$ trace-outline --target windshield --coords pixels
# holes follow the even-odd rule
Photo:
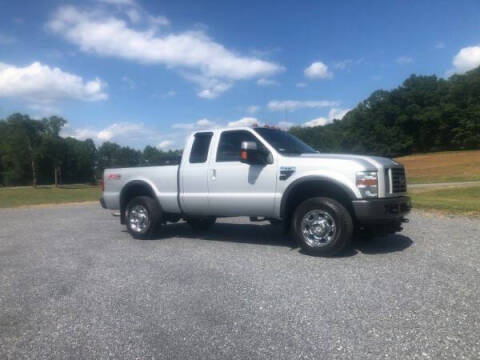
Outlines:
[[[316,153],[318,152],[300,140],[296,137],[287,132],[276,129],[268,128],[255,128],[254,130],[262,137],[273,147],[280,153],[284,155],[296,155],[308,153]]]

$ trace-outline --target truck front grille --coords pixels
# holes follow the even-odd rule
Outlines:
[[[391,193],[399,193],[406,192],[407,190],[407,185],[405,171],[403,167],[399,167],[401,168],[392,168],[390,169],[391,175],[390,179],[391,183],[390,185]]]

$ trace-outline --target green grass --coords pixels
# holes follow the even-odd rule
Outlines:
[[[471,150],[469,151],[459,151],[441,152],[422,154],[416,154],[394,159],[405,166],[407,173],[409,184],[422,183],[461,182],[468,181],[480,181],[480,150]]]
[[[414,208],[433,210],[435,210],[446,213],[480,216],[480,186],[470,186],[468,187],[456,187],[440,189],[418,190],[410,193]]]
[[[79,184],[77,185],[67,185],[56,188],[53,186],[38,186],[37,188],[29,187],[12,187],[0,188],[0,208],[15,207],[28,205],[51,204],[55,204],[77,202],[94,201],[99,199],[101,195],[101,188],[94,186]]]

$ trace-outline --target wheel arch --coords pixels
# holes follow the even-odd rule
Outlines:
[[[131,199],[137,196],[148,196],[157,201],[161,209],[161,205],[159,202],[155,192],[153,188],[150,184],[145,181],[141,180],[132,180],[124,185],[120,193],[120,220],[121,224],[125,224],[125,210],[128,203]]]
[[[280,211],[281,218],[288,221],[293,213],[294,210],[300,203],[309,198],[320,196],[330,197],[338,201],[343,204],[354,218],[354,212],[352,204],[352,200],[357,199],[355,192],[346,185],[331,178],[317,175],[313,175],[300,178],[292,182],[285,190],[281,200]]]

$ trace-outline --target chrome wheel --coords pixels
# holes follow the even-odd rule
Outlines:
[[[335,221],[331,215],[325,211],[316,209],[307,212],[303,217],[301,223],[301,232],[307,245],[314,248],[323,247],[331,243],[335,237],[336,233],[336,225]]]
[[[145,231],[148,227],[150,223],[149,214],[147,208],[142,205],[136,205],[129,210],[128,219],[130,227],[133,231],[141,233]]]

